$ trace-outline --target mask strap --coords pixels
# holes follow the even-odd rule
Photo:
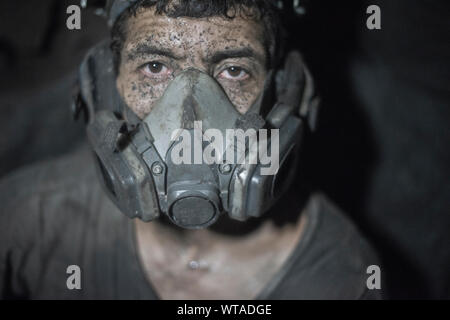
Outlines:
[[[306,66],[300,53],[296,51],[292,51],[287,56],[285,63],[284,68],[278,71],[276,75],[276,79],[277,105],[282,105],[290,110],[285,110],[302,118],[305,119],[309,129],[313,131],[315,128],[319,104],[319,99],[315,95],[314,81],[309,71]]]
[[[88,123],[92,123],[96,112],[100,110],[107,110],[111,111],[117,115],[122,112],[121,102],[119,98],[120,96],[117,90],[115,82],[116,79],[114,69],[112,53],[109,47],[109,41],[105,40],[88,52],[81,65],[79,71],[79,84],[81,97],[86,106]]]

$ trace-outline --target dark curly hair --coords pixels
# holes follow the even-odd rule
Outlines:
[[[263,42],[265,47],[268,59],[266,63],[269,68],[276,66],[278,64],[283,52],[285,33],[281,25],[279,14],[274,0],[179,0],[175,1],[171,0],[136,0],[127,10],[120,15],[112,27],[111,36],[111,49],[113,53],[116,72],[120,63],[120,54],[124,44],[126,36],[126,23],[129,17],[136,16],[139,9],[146,8],[155,7],[156,14],[166,15],[173,18],[182,17],[202,18],[207,17],[220,16],[228,19],[232,19],[238,16],[250,19],[254,19],[263,23],[265,29]]]

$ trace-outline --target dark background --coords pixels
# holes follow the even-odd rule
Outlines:
[[[313,74],[323,101],[318,130],[307,145],[307,179],[318,189],[322,190],[352,217],[374,244],[382,259],[385,288],[391,298],[450,298],[450,126],[450,1],[424,1],[389,0],[381,1],[341,1],[309,0],[308,13],[301,21],[291,25],[291,30],[295,31],[295,44],[301,48]],[[80,61],[88,48],[108,34],[103,19],[95,15],[92,9],[82,9],[82,31],[71,31],[66,28],[66,7],[77,1],[45,0],[23,1],[1,0],[0,8],[0,177],[26,164],[47,159],[72,150],[85,139],[83,125],[72,121],[69,107],[72,88]],[[381,7],[382,30],[367,30],[366,25],[366,7],[374,3]]]

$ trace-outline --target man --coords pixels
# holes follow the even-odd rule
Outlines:
[[[298,149],[303,132],[314,117],[311,79],[298,54],[283,52],[280,22],[273,1],[177,1],[149,0],[109,1],[109,23],[112,28],[112,46],[101,44],[89,53],[80,70],[80,96],[77,107],[85,106],[88,122],[87,133],[95,157],[86,147],[58,160],[25,169],[3,181],[0,188],[4,203],[1,215],[0,287],[4,298],[115,299],[354,299],[379,297],[379,291],[367,288],[367,267],[378,263],[372,250],[350,222],[323,195],[313,194],[305,202],[300,200],[304,195],[290,183],[298,164]],[[269,157],[279,156],[279,169],[264,175],[264,159],[254,163],[237,161],[224,150],[240,151],[247,161],[254,155],[254,145],[249,142],[237,147],[227,139],[216,137],[230,129],[256,133],[273,151]],[[225,143],[212,153],[217,163],[176,163],[173,156],[187,138],[180,138],[183,132],[193,133],[193,146],[200,140],[201,152],[208,148],[203,143]],[[80,285],[73,279],[69,266],[78,266]],[[98,181],[93,168],[97,163],[103,187]],[[268,129],[274,129],[265,140],[260,137]],[[213,132],[216,138],[197,136]]]

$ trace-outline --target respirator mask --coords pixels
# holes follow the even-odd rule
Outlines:
[[[151,221],[164,214],[177,226],[192,229],[205,228],[214,223],[222,213],[227,213],[230,218],[243,221],[251,217],[259,217],[273,205],[289,186],[295,174],[303,133],[314,124],[317,102],[313,97],[312,80],[297,52],[288,54],[283,68],[269,72],[261,95],[245,114],[240,114],[233,105],[220,85],[212,76],[195,69],[185,70],[172,80],[161,97],[153,106],[149,114],[143,120],[139,119],[124,102],[116,88],[112,54],[106,42],[90,51],[82,63],[79,76],[80,96],[75,112],[79,111],[81,104],[86,108],[87,135],[94,152],[100,178],[109,197],[122,212],[131,218],[139,218],[145,221]]]

